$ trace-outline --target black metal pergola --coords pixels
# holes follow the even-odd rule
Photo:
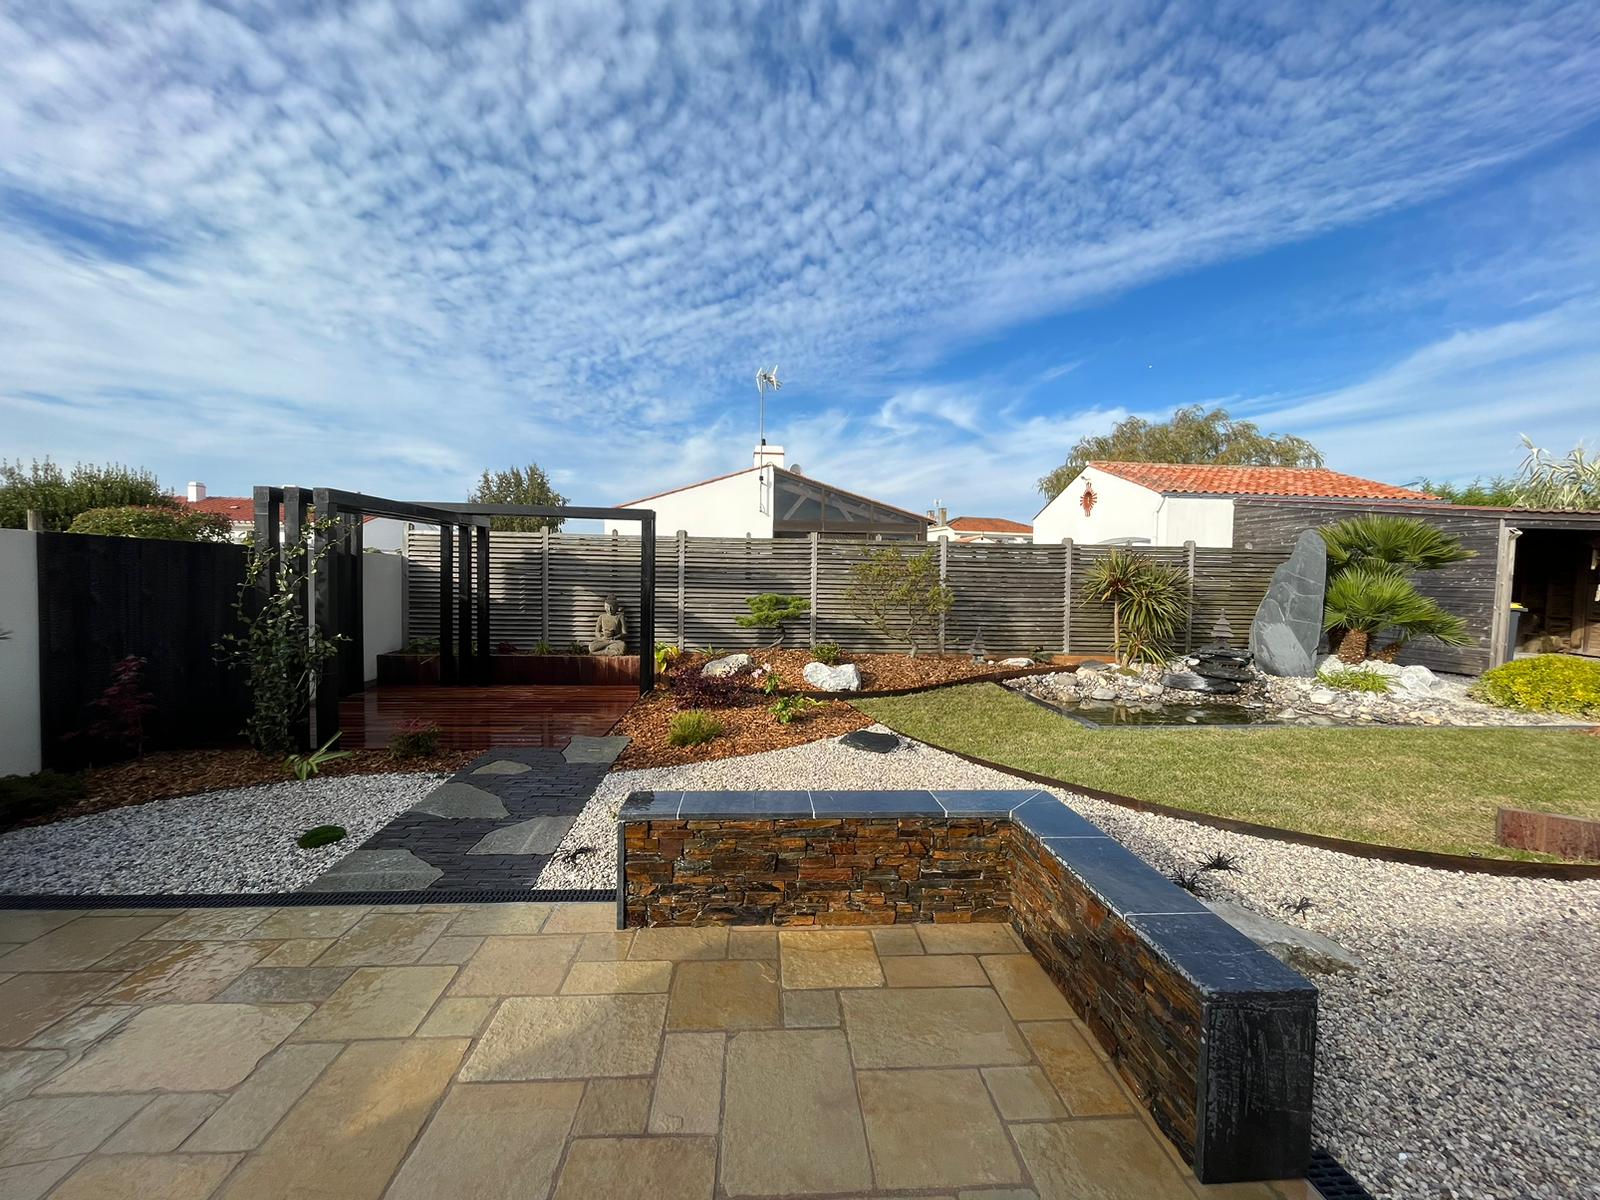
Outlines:
[[[335,489],[259,486],[253,492],[256,549],[264,554],[256,588],[264,598],[278,569],[284,545],[298,545],[316,517],[309,561],[320,562],[303,603],[307,621],[328,637],[341,637],[338,656],[323,672],[313,691],[310,720],[297,733],[302,746],[325,741],[339,730],[339,699],[364,687],[362,567],[363,518],[370,516],[437,526],[440,532],[439,633],[441,684],[482,686],[491,683],[490,576],[490,528],[493,517],[511,517],[632,521],[640,525],[639,686],[642,695],[654,687],[655,512],[651,509],[402,501]]]

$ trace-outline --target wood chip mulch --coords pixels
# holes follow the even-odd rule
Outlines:
[[[633,739],[614,765],[613,770],[674,766],[758,753],[835,737],[872,724],[872,719],[843,701],[830,701],[786,725],[779,724],[763,703],[745,707],[713,710],[716,717],[724,723],[724,732],[710,742],[697,746],[673,747],[667,741],[671,721],[678,711],[669,694],[658,692],[637,702],[611,732]]]
[[[153,800],[289,781],[293,778],[285,769],[283,757],[261,754],[247,747],[178,751],[156,751],[130,761],[89,769],[85,776],[86,798],[44,815],[18,822],[17,827],[48,823]],[[322,776],[385,773],[452,773],[471,761],[480,752],[447,750],[427,758],[396,760],[385,750],[359,750],[322,768]]]

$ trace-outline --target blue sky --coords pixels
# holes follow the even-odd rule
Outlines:
[[[1510,471],[1522,432],[1557,451],[1600,436],[1600,11],[1594,4],[1103,5],[633,3],[30,4],[0,6],[0,456],[128,461],[226,493],[286,481],[429,499],[462,496],[482,467],[538,460],[577,503],[611,503],[748,464],[756,423],[754,370],[777,362],[786,385],[768,412],[769,431],[810,474],[908,506],[1029,518],[1040,504],[1034,485],[1083,433],[1201,401],[1314,440],[1336,468],[1398,482]]]

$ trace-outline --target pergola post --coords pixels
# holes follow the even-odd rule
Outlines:
[[[345,530],[345,524],[335,503],[325,500],[318,508],[307,560],[312,570],[313,617],[317,631],[325,639],[335,639],[340,633],[340,602],[342,589],[338,586]],[[336,645],[334,654],[317,666],[311,682],[311,726],[307,745],[320,746],[339,732],[339,703],[341,692],[341,652]]]
[[[478,634],[478,652],[476,662],[476,682],[483,687],[492,683],[492,643],[490,601],[490,529],[487,521],[481,520],[473,528],[473,539],[476,558],[476,623]]]
[[[470,526],[464,525],[457,529],[459,559],[456,582],[458,617],[457,641],[458,645],[457,683],[466,684],[474,678],[473,610],[473,552]]]
[[[439,628],[440,684],[453,685],[458,682],[454,641],[453,600],[454,526],[447,523],[439,525]]]
[[[306,526],[309,522],[310,497],[304,488],[290,486],[283,489],[283,517],[282,540],[279,553],[280,559],[286,560],[292,572],[305,571],[307,566]],[[311,727],[308,695],[308,707],[304,714],[297,714],[291,724],[291,739],[300,750],[311,749]],[[309,579],[294,601],[302,619],[309,625],[311,617]]]
[[[656,535],[654,511],[644,510],[640,520],[641,557],[640,561],[639,664],[639,683],[641,696],[653,691],[655,666],[655,579]]]

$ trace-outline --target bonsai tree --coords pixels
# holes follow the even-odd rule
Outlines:
[[[810,610],[810,601],[800,596],[764,593],[744,600],[750,613],[735,618],[737,624],[744,628],[771,629],[777,631],[772,646],[781,646],[785,638],[785,622],[805,616]]]
[[[1405,644],[1416,637],[1430,637],[1446,645],[1458,646],[1472,643],[1463,619],[1444,610],[1436,601],[1419,593],[1410,579],[1390,566],[1368,565],[1347,569],[1334,577],[1327,588],[1323,627],[1337,636],[1335,653],[1341,661],[1355,665],[1369,657],[1374,638],[1387,629],[1393,638],[1376,652],[1378,657],[1391,661]]]
[[[1448,645],[1470,644],[1464,621],[1416,590],[1411,578],[1412,572],[1438,569],[1477,556],[1454,538],[1421,519],[1392,515],[1366,514],[1345,520],[1319,530],[1328,549],[1329,583],[1323,620],[1336,654],[1343,662],[1359,663],[1371,655],[1391,662],[1406,643],[1417,637],[1430,637]],[[1374,652],[1373,641],[1387,629],[1392,637]]]
[[[907,557],[895,546],[868,551],[863,559],[850,567],[851,582],[846,595],[853,612],[862,622],[892,642],[905,643],[908,654],[914,657],[920,645],[940,617],[954,605],[954,591],[940,580],[936,550],[932,549]]]
[[[1124,668],[1135,661],[1164,662],[1188,614],[1188,580],[1185,573],[1132,550],[1111,549],[1085,572],[1084,593],[1088,599],[1112,606],[1113,648]]]

